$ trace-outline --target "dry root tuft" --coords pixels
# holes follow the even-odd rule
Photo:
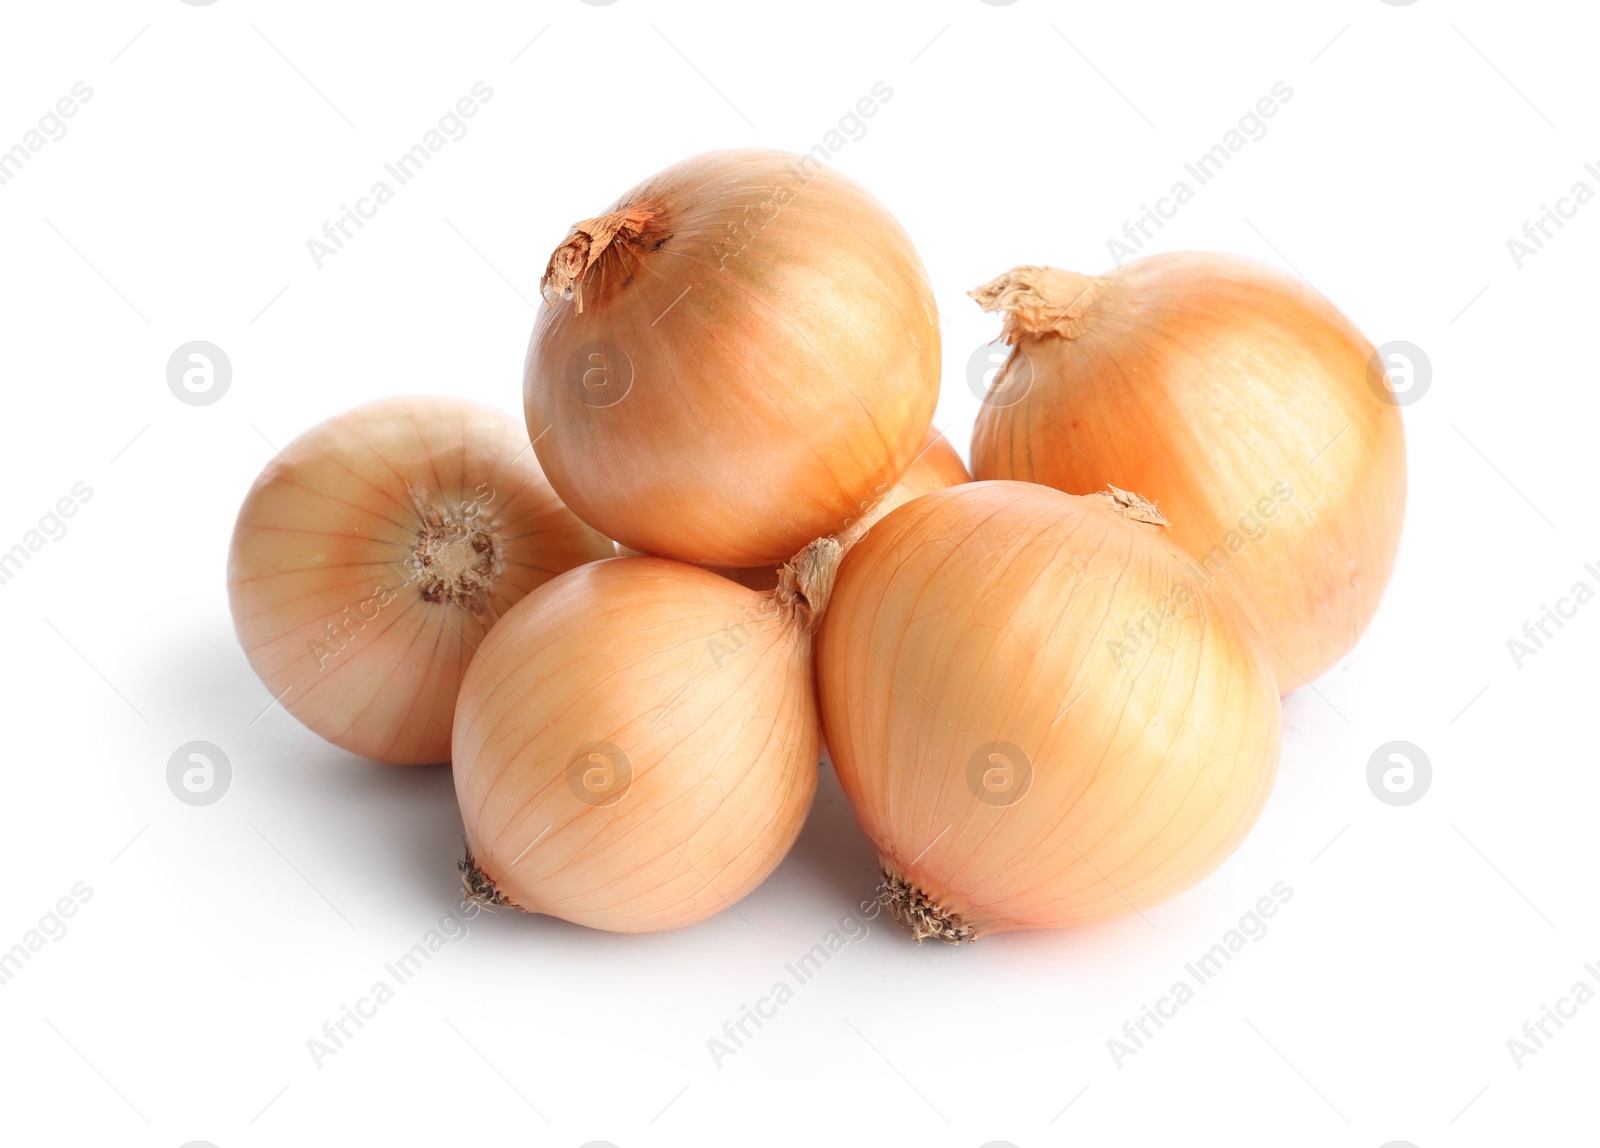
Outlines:
[[[502,907],[523,911],[522,907],[509,899],[496,887],[491,879],[479,868],[468,846],[465,857],[458,865],[462,878],[462,889],[464,902],[492,912],[495,908]]]
[[[422,599],[433,604],[449,603],[466,610],[489,626],[497,619],[490,593],[504,566],[503,546],[491,520],[480,515],[477,505],[464,503],[453,507],[437,505],[423,488],[412,486],[408,488],[420,522],[410,565]]]
[[[932,937],[950,944],[970,943],[976,939],[976,933],[956,915],[943,909],[927,895],[886,866],[883,870],[884,881],[880,887],[880,897],[897,922],[911,931],[918,944],[925,938]]]

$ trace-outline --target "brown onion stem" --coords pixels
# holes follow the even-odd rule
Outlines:
[[[788,614],[808,633],[814,633],[821,621],[830,598],[844,549],[838,540],[830,537],[813,541],[780,570],[777,585],[771,593],[780,611]]]
[[[1085,497],[1095,500],[1119,516],[1142,524],[1163,528],[1171,525],[1154,503],[1136,494],[1108,484],[1106,491],[1096,492]]]
[[[1103,281],[1093,277],[1049,267],[1019,266],[968,293],[985,312],[1002,312],[1004,323],[1003,336],[1008,343],[1015,344],[1025,335],[1053,334],[1071,340],[1082,334],[1088,316],[1104,290]]]
[[[635,241],[644,237],[657,213],[648,208],[634,206],[575,223],[567,237],[552,254],[541,282],[541,290],[547,302],[553,305],[560,298],[572,299],[581,314],[583,307],[582,287],[585,274],[615,242]]]

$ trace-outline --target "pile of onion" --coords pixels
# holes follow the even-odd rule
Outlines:
[[[1163,536],[1161,514],[1124,491],[1078,498],[1035,484],[981,481],[918,498],[885,517],[844,559],[817,644],[817,680],[825,733],[842,786],[883,863],[883,899],[916,936],[960,942],[1003,931],[1086,924],[1140,911],[1195,884],[1232,852],[1255,821],[1272,785],[1279,749],[1279,696],[1262,648],[1228,598],[1197,587],[1186,555]]]
[[[451,398],[413,397],[378,401],[324,422],[290,443],[256,479],[238,515],[228,565],[229,597],[237,633],[253,668],[285,709],[323,738],[358,754],[396,764],[447,762],[458,689],[471,658],[491,626],[519,599],[557,574],[613,553],[609,541],[575,517],[553,494],[519,424],[497,410]]]
[[[469,842],[463,886],[473,902],[554,916],[602,930],[636,932],[685,926],[726,909],[758,885],[786,854],[798,835],[816,790],[819,735],[813,686],[810,636],[826,605],[841,548],[826,539],[810,546],[786,568],[776,589],[760,593],[706,570],[667,559],[621,557],[573,570],[524,598],[489,635],[463,682],[454,738],[455,783]]]
[[[623,933],[684,927],[730,908],[769,875],[794,844],[811,806],[823,747],[882,865],[881,902],[919,941],[1088,924],[1144,910],[1194,885],[1232,853],[1261,813],[1277,770],[1281,697],[1347,655],[1371,619],[1396,558],[1407,482],[1399,406],[1372,345],[1328,301],[1295,279],[1226,255],[1155,255],[1100,277],[1020,266],[970,294],[1002,319],[1011,351],[976,418],[970,471],[932,422],[940,385],[939,319],[924,267],[904,230],[869,193],[812,157],[748,148],[702,154],[658,173],[570,231],[549,257],[522,375],[525,427],[490,409],[446,398],[390,398],[330,420],[292,442],[258,477],[239,514],[229,561],[229,596],[241,644],[272,696],[310,729],[355,753],[394,763],[450,762],[464,825],[466,899]]]
[[[813,539],[834,534],[897,481],[921,448],[936,404],[941,360],[936,307],[921,261],[898,222],[863,189],[815,160],[779,151],[729,150],[689,159],[643,182],[598,217],[578,222],[551,257],[542,284],[545,299],[527,353],[524,396],[529,433],[555,490],[582,519],[629,549],[714,567],[756,567],[786,560]]]
[[[975,427],[971,459],[977,479],[1021,479],[1081,494],[1116,484],[1153,500],[1172,521],[1172,538],[1194,558],[1195,578],[1227,588],[1268,645],[1281,691],[1287,693],[1322,674],[1350,651],[1371,619],[1394,565],[1405,504],[1405,450],[1400,416],[1367,339],[1325,299],[1295,278],[1236,257],[1204,252],[1146,257],[1098,279],[1044,267],[1019,267],[971,293],[986,310],[1001,312],[1012,355],[996,376]]]

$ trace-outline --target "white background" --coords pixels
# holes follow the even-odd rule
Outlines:
[[[8,746],[0,811],[0,949],[17,942],[78,881],[94,894],[0,992],[0,1139],[17,1144],[727,1144],[1012,1144],[1481,1145],[1594,1143],[1600,1002],[1589,1004],[1518,1068],[1505,1043],[1598,962],[1595,698],[1600,605],[1589,606],[1519,670],[1505,643],[1600,561],[1594,483],[1597,204],[1517,269],[1505,242],[1600,161],[1594,14],[1587,6],[1360,2],[1095,5],[962,2],[325,4],[130,0],[8,6],[0,23],[0,148],[11,146],[80,79],[94,96],[0,193],[4,383],[0,550],[80,481],[94,496],[0,593]],[[945,387],[937,421],[964,450],[976,408],[966,363],[998,328],[963,293],[1017,262],[1105,270],[1107,242],[1280,79],[1294,98],[1147,248],[1236,250],[1303,273],[1379,343],[1403,338],[1426,350],[1433,383],[1405,412],[1411,481],[1403,550],[1384,605],[1359,649],[1315,686],[1288,699],[1280,782],[1240,851],[1194,891],[1137,917],[1080,931],[996,936],[969,947],[915,946],[881,918],[719,1068],[705,1045],[873,889],[874,861],[828,771],[802,842],[773,877],[734,911],[669,935],[614,937],[543,918],[478,918],[337,1055],[315,1067],[305,1044],[456,904],[460,827],[447,770],[382,768],[322,743],[271,702],[235,643],[225,601],[224,560],[237,502],[273,450],[331,413],[392,392],[448,392],[520,410],[520,366],[544,259],[569,226],[670,161],[721,145],[810,148],[880,79],[894,96],[834,161],[894,210],[922,250],[944,319]],[[480,79],[493,101],[320,271],[305,244]],[[1106,1045],[1278,881],[1294,894],[1270,926],[1139,1052],[1116,1066]],[[167,790],[168,755],[195,738],[223,747],[235,774],[223,801],[193,809]],[[183,405],[166,387],[167,357],[194,338],[225,349],[234,381],[214,406]],[[1367,789],[1367,758],[1395,738],[1427,752],[1434,781],[1420,802],[1394,809]]]

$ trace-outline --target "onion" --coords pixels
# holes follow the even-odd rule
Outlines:
[[[1400,415],[1367,339],[1331,304],[1295,279],[1233,256],[1192,253],[1146,257],[1098,279],[1040,267],[1019,267],[971,293],[984,308],[1005,315],[1005,336],[1016,348],[998,375],[973,433],[973,471],[979,479],[1022,479],[1081,494],[1115,483],[1152,499],[1172,521],[1172,538],[1196,560],[1195,579],[1227,587],[1268,644],[1284,694],[1325,672],[1352,648],[1371,619],[1395,562],[1405,502],[1405,448]]]
[[[885,497],[869,508],[855,521],[847,524],[840,539],[847,550],[889,512],[922,495],[972,481],[972,477],[958,454],[945,437],[936,429],[930,428],[915,460]]]
[[[1077,498],[1033,483],[979,482],[919,497],[886,517],[845,557],[817,644],[817,678],[825,735],[843,788],[883,863],[885,903],[914,934],[958,942],[1008,930],[1076,926],[1142,910],[1195,884],[1231,853],[1258,817],[1275,775],[1279,741],[1279,699],[1263,651],[1227,597],[1199,591],[1184,553],[1159,534],[1161,517],[1148,503],[1122,492]]]
[[[887,495],[868,507],[859,519],[846,523],[838,539],[846,550],[887,513],[915,497],[971,481],[971,477],[959,455],[938,429],[930,428],[918,456]],[[717,572],[752,589],[769,590],[777,585],[781,566],[771,565],[751,568],[721,569]]]
[[[729,150],[689,159],[636,186],[601,216],[578,223],[552,256],[541,284],[546,298],[530,342],[524,377],[528,429],[552,485],[581,518],[633,550],[716,567],[749,567],[784,561],[813,539],[834,534],[873,497],[892,486],[916,455],[933,415],[941,369],[936,307],[922,264],[899,224],[865,191],[815,160],[777,151]]]
[[[236,629],[249,661],[268,689],[292,715],[320,736],[355,753],[400,765],[447,761],[457,690],[473,651],[500,613],[554,575],[612,553],[612,544],[577,519],[551,491],[518,423],[495,409],[446,397],[411,397],[378,401],[329,420],[293,441],[258,476],[239,513],[229,560],[229,597]]]
[[[761,594],[706,570],[660,558],[618,558],[573,570],[526,597],[490,634],[462,683],[454,743],[454,777],[469,844],[463,882],[469,899],[486,906],[505,905],[611,931],[640,932],[689,925],[724,909],[758,885],[794,844],[816,789],[819,741],[811,663],[811,630],[824,607],[841,550],[827,539],[805,549],[773,592]]]

